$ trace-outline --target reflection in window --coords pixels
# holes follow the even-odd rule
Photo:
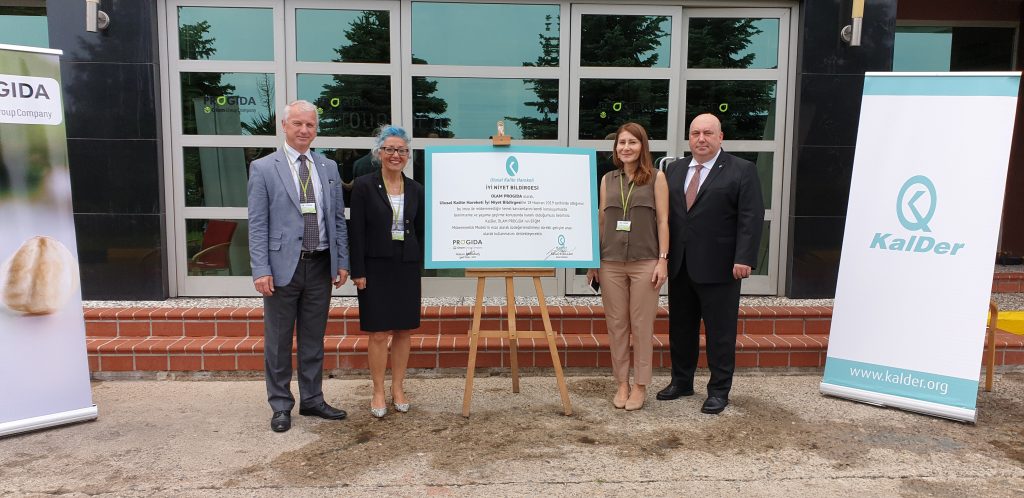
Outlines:
[[[271,153],[276,149],[270,148],[211,147],[184,147],[183,152],[185,205],[191,207],[246,207],[247,200],[248,165],[254,160]]]
[[[273,10],[268,8],[192,7],[178,7],[179,56],[180,60],[226,60],[249,61],[269,61],[274,59],[273,32]]]
[[[691,80],[687,82],[686,97],[686,121],[687,127],[695,116],[702,113],[712,113],[721,119],[725,140],[771,140],[775,138],[776,81],[699,81]]]
[[[452,269],[425,269],[421,270],[421,276],[426,277],[464,277],[465,273],[464,269],[458,268]],[[425,154],[423,149],[413,149],[412,154],[412,161],[414,164],[425,165]],[[423,185],[426,185],[425,180],[425,167],[415,167],[413,174],[413,179]]]
[[[667,16],[609,15],[583,15],[581,22],[581,66],[622,67],[668,67],[670,63],[671,31],[671,18]]]
[[[376,128],[391,121],[391,78],[385,75],[333,75],[297,74],[298,98],[310,101],[317,106],[320,118],[318,135],[323,136],[372,136]]]
[[[346,149],[342,148],[334,149],[315,148],[316,152],[321,154],[337,163],[339,174],[342,180],[345,206],[350,206],[352,182],[354,178],[379,171],[380,166],[372,160],[370,149]]]
[[[298,61],[320,62],[375,63],[388,63],[390,59],[390,13],[385,11],[330,10],[325,9],[296,9],[296,56]]]
[[[764,276],[768,275],[770,236],[771,232],[770,230],[771,222],[766,220],[763,223],[759,249],[757,267],[752,271],[752,275],[759,275]]]
[[[579,139],[611,140],[608,134],[613,134],[620,125],[628,121],[634,121],[644,126],[651,140],[662,140],[667,138],[667,122],[669,91],[669,80],[580,79]]]
[[[773,152],[738,152],[730,151],[731,154],[750,161],[755,164],[761,185],[763,201],[765,209],[771,209],[772,195],[773,171]]]
[[[428,64],[482,66],[559,66],[559,5],[533,5],[412,2],[412,51],[414,64]]]
[[[274,75],[269,73],[230,73],[182,72],[181,81],[183,134],[218,135],[274,135],[276,131],[274,103]]]
[[[495,133],[496,117],[506,119],[505,133],[515,138],[557,139],[557,80],[466,78],[441,78],[413,77],[414,97],[413,102],[414,124],[414,136],[420,137],[461,138],[487,138]],[[555,90],[553,95],[546,92],[553,86]]]
[[[779,31],[779,19],[721,18],[692,18],[689,25],[688,42],[688,68],[732,68],[773,69],[778,67]]]
[[[45,7],[16,7],[2,6],[0,10],[0,44],[5,44],[49,48],[48,27]]]
[[[952,27],[898,26],[896,31],[893,66],[894,71],[1000,71],[1013,70],[1014,27]]]
[[[198,219],[186,219],[186,243],[187,271],[189,276],[251,276],[248,241],[248,220]]]

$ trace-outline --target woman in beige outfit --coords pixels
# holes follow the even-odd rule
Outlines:
[[[668,212],[668,186],[664,173],[654,169],[646,131],[637,123],[626,123],[619,128],[615,136],[613,162],[618,168],[606,174],[601,180],[599,216],[601,259],[600,270],[588,270],[588,280],[599,280],[601,287],[609,337],[613,374],[619,386],[613,400],[614,407],[635,410],[642,408],[646,398],[646,388],[652,377],[653,327],[658,305],[659,290],[666,281],[669,237]],[[630,386],[630,340],[632,336],[635,385]]]

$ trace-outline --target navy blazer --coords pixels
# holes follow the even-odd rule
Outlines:
[[[391,236],[391,228],[393,221],[392,209],[380,171],[354,178],[351,197],[349,228],[351,247],[352,278],[365,278],[366,258],[392,258],[394,245]],[[424,207],[424,187],[414,180],[403,175],[404,183],[404,239],[402,260],[408,262],[423,260]]]
[[[674,278],[684,266],[691,279],[697,283],[723,283],[733,281],[732,270],[736,262],[756,269],[764,215],[764,205],[756,167],[753,163],[722,151],[699,190],[693,206],[687,211],[685,196],[686,188],[685,181],[691,157],[686,157],[668,164],[666,175],[669,186],[670,216],[669,278]]]

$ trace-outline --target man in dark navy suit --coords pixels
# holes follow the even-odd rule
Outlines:
[[[750,276],[757,262],[764,212],[761,188],[755,164],[720,150],[724,136],[719,119],[711,114],[700,114],[690,124],[689,143],[692,156],[671,163],[666,170],[670,191],[669,318],[672,382],[657,394],[658,400],[669,400],[694,394],[693,383],[698,360],[700,322],[704,321],[708,364],[711,374],[707,389],[708,396],[701,409],[703,413],[718,414],[727,406],[735,364],[736,334],[741,281]]]

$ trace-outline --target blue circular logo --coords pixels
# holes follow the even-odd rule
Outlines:
[[[935,213],[937,202],[937,194],[933,182],[928,178],[922,175],[910,177],[902,186],[897,197],[896,213],[899,221],[906,229],[915,231],[932,232],[928,225]],[[928,200],[921,200],[927,192]]]
[[[509,156],[506,162],[506,171],[509,176],[514,176],[518,173],[519,169],[519,164],[517,159],[513,156]]]
[[[558,237],[558,242],[559,246],[564,246],[565,244],[565,236],[560,234]]]

